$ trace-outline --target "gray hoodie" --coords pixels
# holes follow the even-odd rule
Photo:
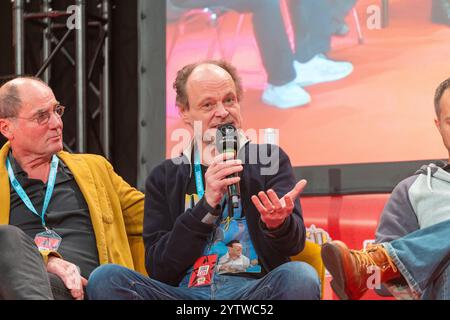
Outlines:
[[[382,213],[381,218],[376,233],[376,242],[379,243],[392,241],[415,231],[441,222],[450,218],[450,173],[444,170],[446,163],[441,161],[422,166],[414,175],[403,180],[395,187]],[[377,289],[377,293],[384,296],[389,294],[387,290],[398,299],[411,299],[420,297],[406,283],[403,279],[401,280],[395,280],[383,285],[381,290]]]
[[[450,218],[450,173],[444,170],[446,163],[441,162],[422,166],[413,176],[407,178],[399,183],[394,189],[382,213],[380,221],[376,233],[376,243],[388,242],[420,229],[439,223]]]

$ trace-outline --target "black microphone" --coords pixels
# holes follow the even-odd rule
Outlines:
[[[218,127],[216,134],[216,146],[219,153],[223,153],[230,152],[234,153],[234,159],[238,158],[237,157],[238,147],[238,136],[236,128],[231,124],[225,124]],[[233,208],[239,208],[240,192],[240,187],[239,182],[228,186],[228,194],[231,204]],[[237,177],[239,175],[236,173],[228,176],[227,178]]]

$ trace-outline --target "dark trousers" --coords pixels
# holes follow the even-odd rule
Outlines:
[[[358,0],[329,0],[330,2],[332,13],[333,19],[335,22],[342,23],[344,22],[344,19],[352,8],[353,8],[357,1]]]
[[[170,0],[174,5],[184,8],[213,7],[225,7],[240,12],[252,12],[252,19],[255,36],[260,52],[262,61],[268,76],[268,82],[274,85],[283,85],[295,79],[296,75],[293,65],[294,58],[303,63],[320,53],[327,53],[330,49],[331,36],[334,30],[333,18],[337,15],[342,15],[343,10],[339,7],[334,7],[335,0],[288,0],[290,14],[295,36],[295,52],[292,51],[282,17],[279,0]]]
[[[13,300],[51,300],[55,299],[59,300],[72,299],[70,292],[64,285],[63,281],[55,275],[47,272],[42,257],[37,248],[33,240],[17,227],[9,225],[0,225],[0,299]]]
[[[433,0],[432,3],[432,21],[438,23],[443,23],[449,25],[450,25],[450,0]]]

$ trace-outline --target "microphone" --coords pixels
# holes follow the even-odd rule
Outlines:
[[[238,150],[238,137],[236,128],[231,124],[225,124],[218,127],[216,134],[216,146],[219,153],[223,153],[230,152],[234,153],[234,159],[236,159]],[[233,208],[239,208],[240,192],[240,187],[239,182],[228,186],[228,194],[231,204]],[[227,178],[238,177],[237,173],[227,176]]]

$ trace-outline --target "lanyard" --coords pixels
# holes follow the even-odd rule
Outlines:
[[[204,187],[202,175],[201,165],[199,159],[198,151],[196,147],[194,145],[194,171],[196,187],[198,196],[199,196],[199,201],[203,196],[205,192]]]
[[[53,191],[56,179],[57,168],[58,166],[59,160],[57,156],[53,155],[51,163],[51,166],[48,178],[46,194],[45,195],[44,202],[41,215],[38,214],[34,206],[25,191],[15,177],[8,157],[6,162],[9,178],[11,183],[14,189],[17,193],[21,199],[30,211],[36,215],[41,218],[42,224],[45,229],[48,230],[46,226],[44,217],[50,201]]]
[[[205,192],[204,188],[202,172],[200,161],[199,160],[198,151],[194,146],[194,171],[196,187],[198,196],[199,196],[199,200],[203,197]],[[241,207],[241,203],[239,203],[239,206],[236,211],[237,211],[237,216],[235,212],[234,215],[238,219],[242,218],[241,217],[241,213],[242,209]],[[223,208],[225,208],[226,198],[228,197],[224,196],[222,203]],[[231,215],[227,215],[228,220],[233,218],[228,216],[230,216]]]

